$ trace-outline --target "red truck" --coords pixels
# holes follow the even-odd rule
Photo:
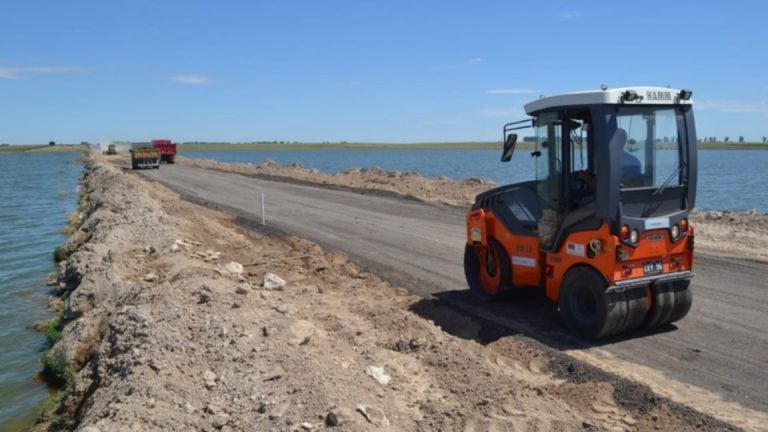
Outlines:
[[[166,163],[171,164],[175,163],[175,158],[177,151],[177,144],[167,139],[152,139],[152,145],[159,150],[161,157],[161,161]]]

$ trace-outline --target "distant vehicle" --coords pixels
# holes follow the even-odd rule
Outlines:
[[[143,168],[147,168],[158,169],[160,163],[161,155],[159,150],[150,144],[137,144],[130,150],[131,156],[132,169],[135,170]]]
[[[565,324],[577,333],[590,338],[599,338],[643,328],[657,328],[679,320],[689,312],[692,301],[691,281],[694,251],[694,230],[687,217],[695,204],[697,172],[697,150],[691,91],[652,87],[635,87],[574,93],[541,98],[524,106],[530,118],[505,125],[502,163],[511,159],[517,137],[512,131],[533,126],[537,144],[531,155],[536,163],[536,179],[502,186],[479,194],[467,216],[467,236],[464,267],[469,287],[485,298],[495,297],[502,290],[528,286],[540,288],[557,306]]]
[[[167,139],[156,139],[152,141],[153,147],[159,150],[161,157],[161,161],[166,163],[171,164],[175,163],[175,158],[177,151],[177,144]]]
[[[116,155],[117,153],[115,144],[109,144],[106,153],[108,155]]]

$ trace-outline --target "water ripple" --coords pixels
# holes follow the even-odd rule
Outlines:
[[[192,158],[211,159],[232,163],[250,163],[257,165],[267,159],[271,159],[282,165],[297,163],[328,173],[336,173],[351,167],[380,167],[387,170],[414,171],[426,176],[445,176],[457,180],[474,177],[488,178],[500,184],[535,179],[534,161],[529,155],[529,150],[518,149],[510,163],[499,163],[500,150],[476,149],[414,149],[410,150],[320,150],[298,151],[184,151],[183,156]],[[697,207],[702,210],[724,209],[768,211],[768,188],[762,187],[763,173],[768,165],[768,150],[707,150],[698,152],[698,182]]]
[[[35,332],[29,328],[33,323],[51,318],[46,308],[48,289],[43,282],[47,275],[56,269],[52,259],[52,250],[65,240],[61,232],[67,221],[67,215],[75,209],[77,199],[77,179],[81,169],[75,154],[0,154],[0,275],[0,366],[0,431],[17,430],[29,421],[34,409],[47,395],[47,390],[43,384],[34,381],[34,376],[40,369],[38,357],[45,344],[44,336]]]

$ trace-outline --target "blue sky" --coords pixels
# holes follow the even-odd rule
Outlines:
[[[768,135],[768,3],[757,1],[647,1],[643,3],[618,1],[345,1],[29,1],[4,2],[0,19],[0,143],[97,142],[109,139],[144,140],[166,136],[177,141],[245,141],[262,140],[406,142],[500,139],[502,123],[522,117],[522,104],[543,95],[609,86],[666,85],[693,89],[699,135],[759,140]]]

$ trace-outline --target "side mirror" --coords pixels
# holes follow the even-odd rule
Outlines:
[[[517,139],[517,134],[511,134],[507,136],[503,146],[503,152],[501,158],[501,162],[507,162],[511,160],[513,154]]]

